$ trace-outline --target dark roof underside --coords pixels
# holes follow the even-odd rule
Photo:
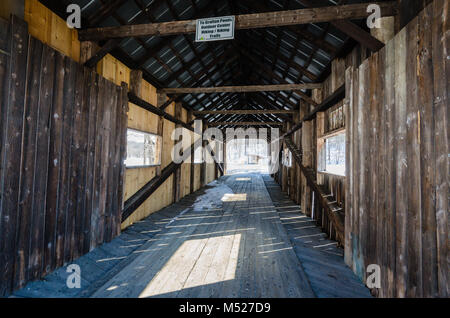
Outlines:
[[[235,40],[204,43],[195,43],[193,34],[161,37],[124,38],[120,44],[111,54],[133,69],[138,68],[144,70],[144,78],[158,88],[167,87],[203,87],[215,86],[322,82],[329,73],[330,62],[343,50],[356,43],[347,36],[328,23],[321,23],[284,27],[279,27],[236,31]],[[41,0],[42,3],[58,14],[64,15],[63,11],[66,6],[73,3],[79,4],[82,9],[83,27],[98,27],[197,19],[200,18],[306,8],[302,4],[302,0],[125,0],[61,0],[55,1]],[[181,100],[185,107],[197,110],[258,109],[297,109],[301,98],[296,92],[260,92],[242,94],[228,93],[185,95]],[[221,121],[282,121],[277,115],[266,114],[264,115],[217,115],[205,116],[208,120]],[[331,5],[370,2],[370,0],[338,0],[332,1],[324,0],[322,4]],[[362,21],[352,21],[363,27]]]

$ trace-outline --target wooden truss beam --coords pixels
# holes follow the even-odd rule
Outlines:
[[[211,87],[182,88],[164,88],[159,90],[158,93],[173,94],[195,94],[224,93],[243,93],[254,92],[277,91],[293,91],[305,89],[318,89],[322,88],[322,83],[307,83],[305,84],[291,84],[269,85],[262,85],[240,86],[233,86]]]
[[[260,122],[254,121],[256,122],[209,122],[207,123],[209,127],[226,126],[224,125],[231,126],[279,126],[283,126],[284,123],[282,122]]]
[[[357,25],[350,21],[350,19],[335,19],[332,21],[330,21],[332,25],[347,35],[366,47],[375,52],[381,49],[384,45],[383,43],[361,28]],[[300,3],[305,6],[310,8],[312,7],[323,6],[325,7],[329,5],[329,1],[319,0],[299,0]],[[399,5],[395,4],[396,8],[395,10],[398,12],[398,6]],[[368,6],[369,2],[364,5]]]
[[[189,125],[185,123],[171,115],[167,113],[163,110],[162,109],[147,102],[130,92],[131,93],[128,93],[129,102],[130,102],[146,110],[164,118],[191,131],[195,130]]]
[[[336,20],[357,19],[366,18],[371,14],[367,12],[367,3],[362,4],[356,4],[336,6],[283,11],[241,15],[236,16],[236,23],[235,27],[237,30],[246,29],[284,26],[324,22],[328,22]],[[148,36],[161,36],[196,33],[196,20],[181,21],[121,26],[115,27],[91,28],[79,31],[79,38],[83,41],[89,40],[93,41],[97,41],[114,38],[118,38]],[[380,2],[374,3],[380,6],[382,16],[391,16],[397,14],[397,5],[395,1],[389,2]]]
[[[197,116],[198,115],[208,115],[206,114],[216,115],[220,114],[221,115],[242,114],[248,114],[246,115],[255,114],[295,114],[299,112],[296,110],[288,110],[260,109],[254,109],[250,110],[246,109],[247,110],[239,109],[234,109],[232,110],[216,110],[198,111],[194,111],[193,114]]]

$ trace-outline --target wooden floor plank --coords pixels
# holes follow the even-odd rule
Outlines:
[[[371,297],[370,292],[344,262],[342,249],[337,247],[336,242],[327,238],[325,233],[321,233],[320,227],[316,225],[314,220],[299,212],[297,215],[284,212],[279,212],[281,222],[284,226],[292,244],[295,252],[302,265],[315,294],[319,297],[350,297],[354,298]],[[276,184],[269,176],[264,176],[264,181],[272,200],[278,211],[289,211],[286,207],[294,204],[292,201],[286,200],[286,196]]]
[[[41,296],[64,297],[180,297],[196,298],[213,297],[224,298],[237,297],[266,298],[289,297],[370,297],[369,292],[345,264],[336,243],[326,238],[312,220],[301,213],[300,207],[285,197],[270,177],[257,174],[244,174],[223,177],[178,203],[164,209],[133,225],[111,242],[91,251],[80,264],[88,264],[92,270],[83,271],[87,287],[76,296],[73,291],[64,291],[64,287],[59,288],[57,293],[51,291],[51,287],[41,282],[27,291],[16,295],[24,297],[37,294],[37,290],[45,291]],[[49,280],[54,285],[58,282],[59,276],[52,276]]]

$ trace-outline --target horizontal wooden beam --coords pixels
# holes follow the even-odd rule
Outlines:
[[[158,90],[159,93],[172,94],[198,94],[221,93],[243,93],[256,92],[279,91],[293,91],[305,89],[320,89],[323,85],[320,83],[305,83],[303,84],[291,84],[269,85],[261,85],[239,86],[206,87],[186,88],[165,88]]]
[[[230,126],[262,126],[266,125],[271,126],[281,126],[285,123],[281,122],[209,122],[207,123],[209,127],[213,127],[229,125]]]
[[[235,27],[237,30],[269,27],[275,27],[304,24],[313,23],[328,22],[336,20],[359,19],[368,17],[371,13],[367,11],[368,3],[362,4],[355,4],[336,6],[283,11],[241,15],[235,16],[236,22]],[[163,36],[195,33],[196,29],[196,20],[185,20],[159,23],[132,25],[127,25],[114,27],[90,28],[79,31],[79,39],[83,41],[89,40],[93,41],[97,41],[114,38],[136,37],[149,36]],[[375,2],[381,9],[381,16],[391,16],[397,14],[397,5],[395,1],[389,2]]]
[[[167,113],[163,110],[143,100],[137,96],[132,93],[128,93],[129,102],[130,102],[146,110],[164,118],[187,129],[194,132],[194,128],[171,115]]]
[[[207,114],[216,115],[223,115],[242,114],[246,115],[263,114],[296,114],[299,112],[296,110],[289,110],[267,109],[254,109],[250,110],[246,109],[247,110],[232,109],[234,110],[216,110],[198,111],[194,111],[193,114],[196,115],[209,115]]]
[[[332,22],[332,25],[352,38],[361,44],[369,49],[373,52],[377,52],[384,47],[384,43],[383,43],[377,39],[368,32],[364,30],[360,27],[354,23],[348,20],[338,20]]]

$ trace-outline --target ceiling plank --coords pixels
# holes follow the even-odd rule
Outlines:
[[[313,8],[253,14],[240,15],[236,16],[236,23],[235,27],[237,30],[246,29],[270,27],[295,25],[312,23],[327,22],[336,20],[359,19],[366,18],[371,14],[367,12],[367,4],[352,4],[347,5]],[[79,31],[79,38],[83,41],[87,40],[96,41],[114,38],[149,36],[160,36],[195,33],[196,29],[196,20],[185,20],[159,23],[120,26],[114,27],[90,28]],[[381,12],[381,16],[391,16],[397,14],[397,3],[393,1],[388,2],[380,2],[374,3],[380,6]]]

